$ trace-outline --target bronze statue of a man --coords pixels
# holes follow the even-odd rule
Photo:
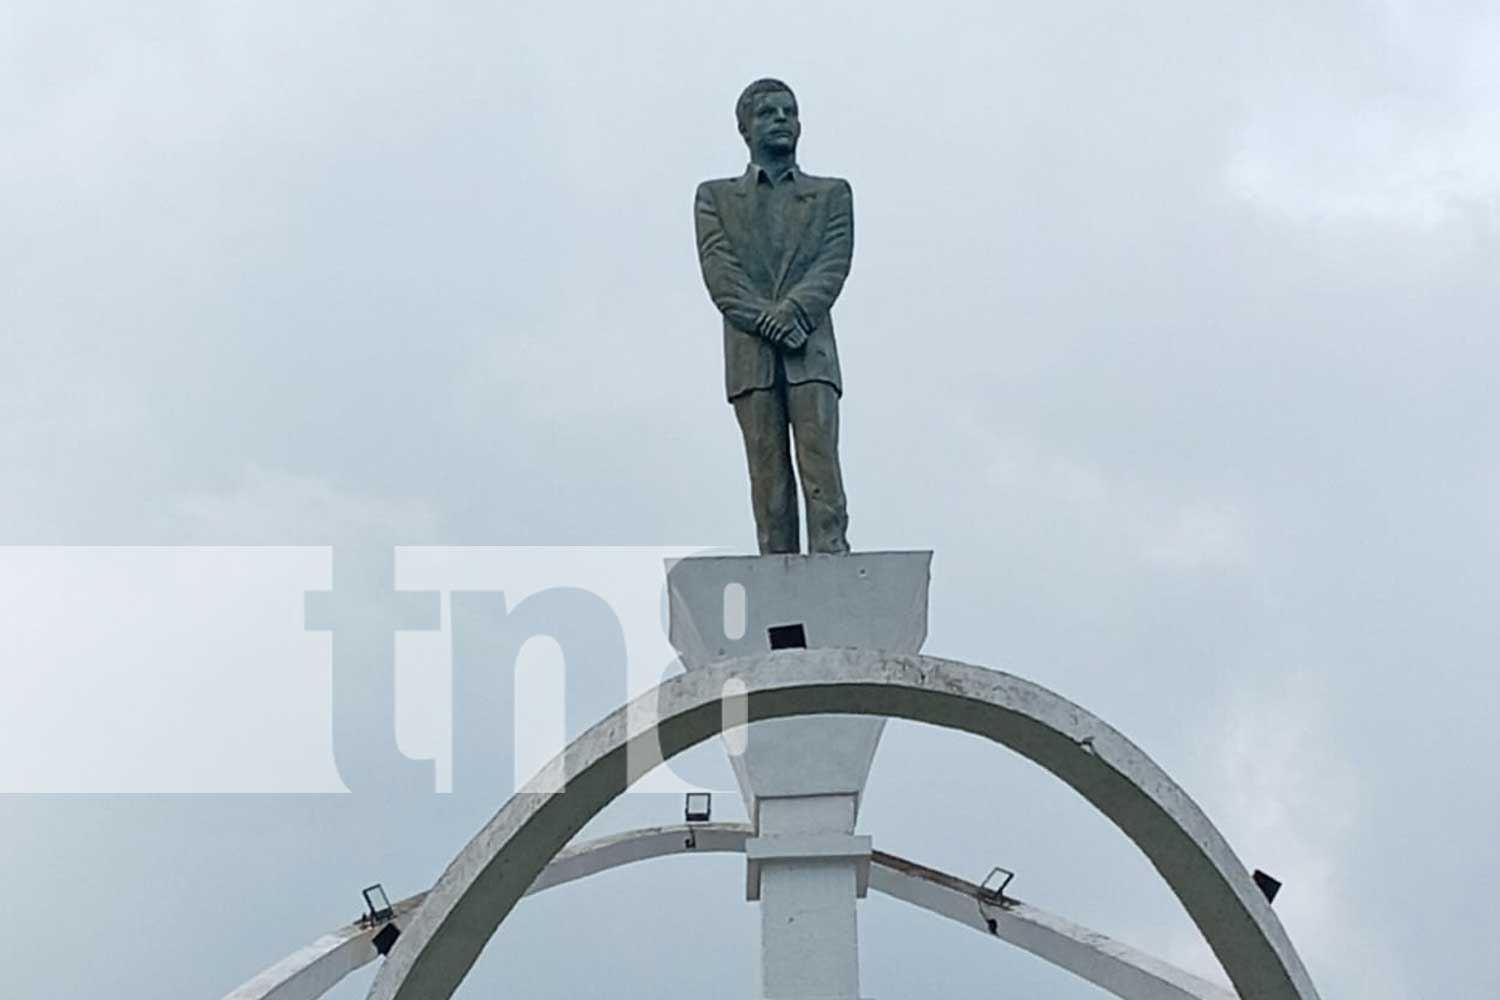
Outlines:
[[[799,552],[797,495],[788,430],[794,440],[808,524],[809,553],[847,553],[847,510],[838,457],[838,406],[842,386],[830,312],[849,272],[853,242],[852,192],[845,179],[813,177],[800,171],[795,156],[800,130],[796,97],[780,80],[762,79],[749,84],[736,102],[738,128],[749,148],[750,164],[740,177],[706,181],[697,188],[695,207],[697,243],[704,281],[723,318],[726,388],[744,437],[759,548],[762,554]]]

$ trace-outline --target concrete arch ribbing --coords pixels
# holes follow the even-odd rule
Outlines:
[[[456,857],[417,912],[368,993],[372,1000],[434,1000],[451,996],[494,931],[557,852],[595,815],[639,776],[640,763],[667,759],[723,730],[725,684],[732,679],[742,684],[744,703],[728,716],[756,720],[834,713],[904,718],[973,733],[1011,748],[1064,780],[1119,827],[1147,855],[1201,930],[1243,1000],[1317,1000],[1317,993],[1280,923],[1226,842],[1191,799],[1139,749],[1105,723],[1052,692],[1012,675],[939,658],[849,649],[793,650],[734,660],[680,674],[600,722],[567,748],[542,780],[515,795]],[[554,785],[558,772],[566,777],[566,792],[554,794],[533,789]]]
[[[1235,1000],[1233,993],[1109,937],[1022,902],[1009,899],[1005,906],[980,905],[978,887],[954,876],[876,850],[871,860],[870,889],[970,928],[1066,970],[1124,1000]],[[753,832],[749,824],[712,824],[642,828],[573,845],[557,855],[527,892],[527,896],[642,861],[672,856],[742,852]],[[222,1000],[318,1000],[346,976],[377,959],[373,939],[380,928],[359,921],[323,936],[264,970],[225,996]],[[396,919],[401,926],[427,896],[424,892],[392,904]]]

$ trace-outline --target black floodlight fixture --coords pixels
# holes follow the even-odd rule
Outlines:
[[[1276,896],[1282,886],[1281,882],[1263,871],[1256,869],[1252,875],[1253,880],[1263,893],[1268,903],[1273,903]]]
[[[387,956],[402,932],[394,923],[386,923],[378,933],[374,935],[371,942],[380,956]]]
[[[996,866],[976,889],[976,900],[979,913],[991,935],[998,933],[998,921],[985,910],[986,904],[1005,907],[1012,901],[1006,899],[1004,892],[1014,877],[1013,871]]]
[[[367,910],[367,920],[372,924],[390,920],[394,913],[386,893],[381,884],[377,883],[364,889],[363,894]]]
[[[695,824],[706,823],[711,819],[711,793],[701,792],[690,792],[685,795],[684,818],[689,827],[688,836],[684,842],[687,849],[697,849]]]
[[[770,645],[772,651],[786,649],[802,649],[807,647],[805,629],[803,623],[794,623],[784,625],[770,626],[767,631]]]
[[[685,797],[684,818],[687,823],[706,823],[710,821],[711,815],[711,793],[705,792],[688,792]]]
[[[999,904],[1005,902],[1006,898],[1004,894],[1006,888],[1014,877],[1013,871],[996,866],[979,886],[979,897],[988,902]]]

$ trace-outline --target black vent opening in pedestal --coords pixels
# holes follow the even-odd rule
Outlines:
[[[770,647],[773,651],[782,649],[807,648],[805,630],[802,622],[784,625],[770,626],[767,631]]]

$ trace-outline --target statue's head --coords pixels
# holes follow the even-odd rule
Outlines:
[[[736,105],[736,116],[739,130],[754,158],[762,152],[783,155],[794,154],[800,134],[797,101],[790,87],[782,81],[770,77],[753,81],[741,94]]]

